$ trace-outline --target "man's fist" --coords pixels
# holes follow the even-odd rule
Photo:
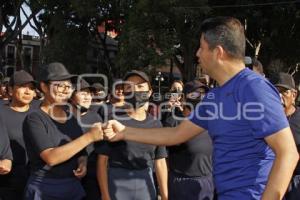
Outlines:
[[[110,120],[102,127],[103,129],[104,135],[104,139],[105,139],[109,141],[114,142],[119,141],[124,139],[124,135],[123,131],[124,131],[126,127],[122,124],[119,122],[115,120]]]

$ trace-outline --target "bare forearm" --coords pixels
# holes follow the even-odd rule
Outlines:
[[[287,155],[276,156],[269,178],[267,185],[263,194],[262,200],[270,200],[268,199],[277,200],[281,200],[283,197],[285,193],[293,173],[295,167],[298,161],[298,159],[297,155],[293,154],[285,154]]]
[[[107,167],[108,157],[104,156],[98,156],[97,178],[99,187],[101,192],[102,198],[103,199],[108,199],[110,198],[108,184],[108,178]]]
[[[46,161],[48,165],[53,166],[64,162],[68,160],[85,148],[88,145],[94,141],[88,136],[90,135],[87,134],[83,134],[82,136],[68,143],[58,147],[51,149],[45,154],[44,155],[44,150],[41,154],[41,157]]]
[[[168,172],[167,168],[166,161],[165,159],[158,159],[160,160],[156,160],[155,163],[156,174],[159,187],[161,198],[162,196],[162,200],[167,200],[168,198]]]
[[[176,137],[176,128],[149,128],[151,129],[140,128],[126,127],[126,128],[123,132],[125,140],[128,140],[147,144],[151,144],[159,146],[168,146],[177,144],[186,138],[182,138]]]

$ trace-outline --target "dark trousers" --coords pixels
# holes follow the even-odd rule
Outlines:
[[[83,178],[81,182],[86,194],[84,200],[101,200],[101,195],[99,187],[97,180],[96,175],[93,177],[88,176]]]
[[[285,196],[285,200],[300,200],[300,175],[294,175],[292,178],[286,194]]]
[[[211,175],[210,176],[200,177],[184,177],[179,175],[172,172],[170,172],[169,175],[168,184],[169,196],[169,200],[213,200],[214,196],[214,188],[213,179]]]
[[[85,195],[85,193],[81,184],[79,180],[75,178],[54,179],[31,176],[28,181],[25,190],[24,200],[82,200]]]
[[[22,174],[9,174],[1,177],[0,178],[0,200],[20,200],[23,198],[24,190],[27,180],[27,176]]]
[[[109,191],[111,200],[156,200],[157,198],[152,172],[151,167],[143,170],[133,170],[118,168],[109,168],[108,178],[109,186]]]

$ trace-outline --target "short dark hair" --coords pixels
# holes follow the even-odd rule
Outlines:
[[[202,34],[210,49],[214,49],[218,45],[222,46],[225,50],[231,57],[240,59],[244,59],[246,42],[245,38],[244,27],[238,19],[231,17],[214,17],[216,18],[211,18],[204,20],[201,26],[201,30],[200,34]]]

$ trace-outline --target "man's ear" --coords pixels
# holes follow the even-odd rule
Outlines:
[[[217,45],[213,51],[214,51],[214,55],[217,60],[223,59],[225,55],[225,51],[222,46],[218,45]]]

